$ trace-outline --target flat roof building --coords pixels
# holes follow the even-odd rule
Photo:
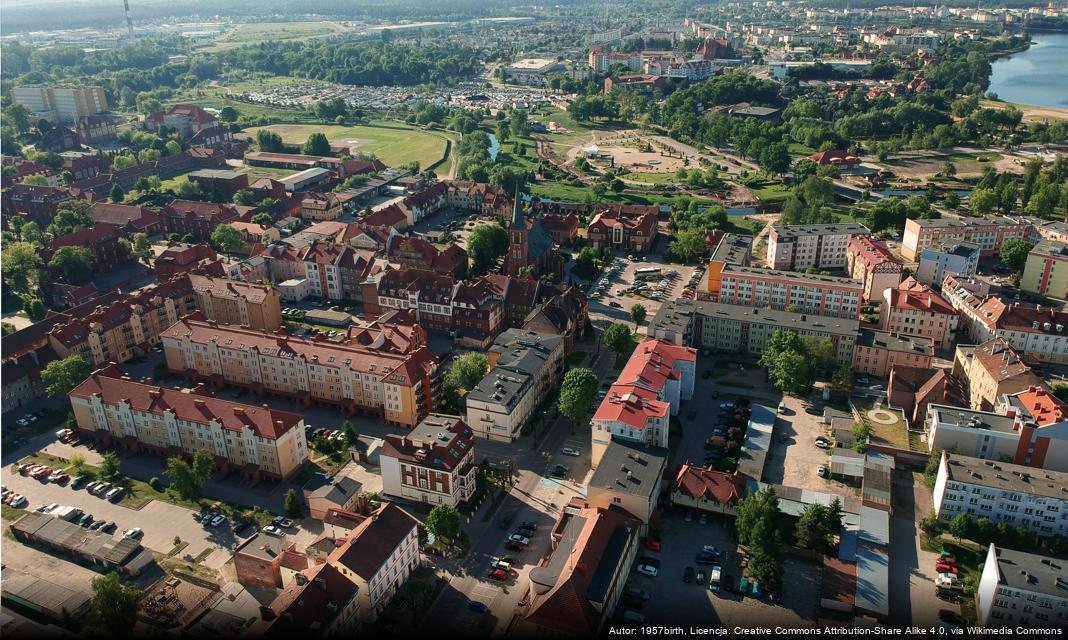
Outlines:
[[[1064,628],[1068,622],[1068,561],[996,546],[990,544],[976,593],[977,623],[983,627]]]

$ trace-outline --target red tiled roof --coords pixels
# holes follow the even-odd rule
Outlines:
[[[330,555],[329,562],[342,565],[368,581],[373,577],[398,549],[399,545],[417,528],[418,521],[399,507],[391,503],[386,503],[354,528],[351,533],[342,540],[335,551]]]
[[[1036,422],[1041,426],[1064,421],[1068,416],[1068,404],[1052,394],[1048,388],[1044,385],[1031,385],[1026,391],[1018,392],[1015,396]]]
[[[872,240],[869,236],[853,236],[849,241],[847,250],[857,257],[854,259],[861,261],[869,271],[877,265],[888,262],[900,264],[890,251],[885,242]]]
[[[334,508],[329,508],[323,519],[324,524],[335,526],[351,530],[354,529],[368,517],[366,516],[342,509]]]
[[[239,403],[214,397],[206,392],[191,390],[175,390],[143,384],[121,377],[125,374],[116,365],[109,365],[92,373],[88,378],[69,393],[69,397],[87,399],[99,395],[103,403],[114,405],[126,402],[135,410],[159,415],[171,409],[179,419],[204,424],[218,420],[225,429],[242,432],[249,427],[260,438],[277,439],[302,421],[302,416],[294,413]]]
[[[746,479],[738,471],[727,473],[683,463],[672,485],[672,492],[681,492],[696,500],[708,499],[724,505],[735,504],[745,496]]]
[[[634,214],[618,209],[608,209],[598,214],[588,225],[588,230],[597,231],[608,234],[615,225],[621,225],[632,232],[640,230],[644,236],[651,235],[657,226],[657,215],[649,211]]]
[[[89,215],[95,222],[99,223],[123,226],[127,224],[132,224],[139,229],[159,222],[160,218],[159,214],[143,206],[138,206],[101,202],[95,202],[89,210]]]
[[[409,354],[404,355],[382,352],[360,345],[344,345],[321,339],[308,340],[296,337],[283,330],[275,333],[209,322],[198,312],[185,317],[162,332],[160,337],[181,340],[187,337],[194,344],[218,343],[221,347],[233,351],[256,352],[271,356],[311,361],[316,358],[319,367],[346,367],[353,371],[374,375],[377,379],[401,386],[413,386],[421,381],[437,363],[437,359],[427,347],[421,347]]]
[[[858,163],[859,159],[844,150],[831,150],[829,151],[823,151],[814,154],[808,157],[819,165],[826,165],[831,164],[836,160],[844,163],[851,164]]]
[[[48,248],[52,250],[67,246],[93,247],[102,243],[115,241],[127,235],[113,225],[101,224],[95,226],[79,230],[52,240]]]
[[[637,429],[643,429],[650,417],[666,418],[670,411],[670,403],[659,400],[657,392],[637,385],[613,384],[594,415],[592,420],[619,422]]]
[[[1021,376],[1029,375],[1038,379],[1032,372],[1031,367],[1026,364],[1007,340],[999,336],[975,347],[972,353],[976,363],[995,381],[1000,382]]]
[[[919,282],[912,276],[906,279],[896,289],[889,289],[890,305],[893,309],[920,311],[935,314],[956,315],[956,311],[947,301],[924,284]]]
[[[402,209],[394,204],[381,209],[362,219],[360,223],[364,225],[376,227],[394,227],[402,223],[407,221],[407,217]]]
[[[262,303],[267,297],[270,287],[265,285],[240,281],[236,281],[191,273],[183,277],[187,277],[193,290],[199,293],[210,293],[211,297],[222,298],[240,297],[254,304]]]
[[[668,379],[678,379],[678,374],[675,370],[675,364],[681,361],[696,362],[696,350],[659,339],[649,339],[637,346],[615,383],[627,385],[633,384],[647,387],[661,393]]]

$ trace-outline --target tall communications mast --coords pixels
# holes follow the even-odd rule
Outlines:
[[[128,34],[131,40],[132,40],[134,36],[132,24],[132,20],[130,12],[129,0],[124,0],[124,4]]]

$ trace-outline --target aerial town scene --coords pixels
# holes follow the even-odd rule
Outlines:
[[[882,0],[587,0],[528,5],[503,0],[0,0],[2,347],[0,635],[6,638],[579,638],[674,635],[1063,635],[1068,621],[1068,1],[1023,0],[886,3]]]

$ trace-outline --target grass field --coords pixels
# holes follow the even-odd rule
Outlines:
[[[219,51],[247,44],[270,41],[300,40],[327,36],[349,32],[343,25],[334,22],[316,21],[315,22],[253,23],[238,25],[204,46],[201,50],[206,51]]]
[[[783,201],[789,198],[790,194],[789,188],[780,183],[761,183],[760,187],[749,187],[754,196],[763,201],[770,202]]]
[[[1002,159],[1003,155],[990,151],[978,153],[957,151],[948,153],[921,151],[895,154],[884,164],[902,178],[920,178],[929,179],[941,171],[944,163],[950,161],[954,163],[958,176],[973,175],[981,175],[984,171],[986,166],[990,166]]]
[[[281,124],[246,129],[240,134],[254,137],[258,130],[267,129],[278,133],[286,143],[301,144],[314,132],[323,132],[332,144],[345,144],[357,150],[375,154],[384,164],[396,166],[418,161],[421,167],[427,167],[440,160],[445,152],[447,143],[444,135],[438,132],[429,132],[399,124],[390,123],[352,126],[316,124]]]

